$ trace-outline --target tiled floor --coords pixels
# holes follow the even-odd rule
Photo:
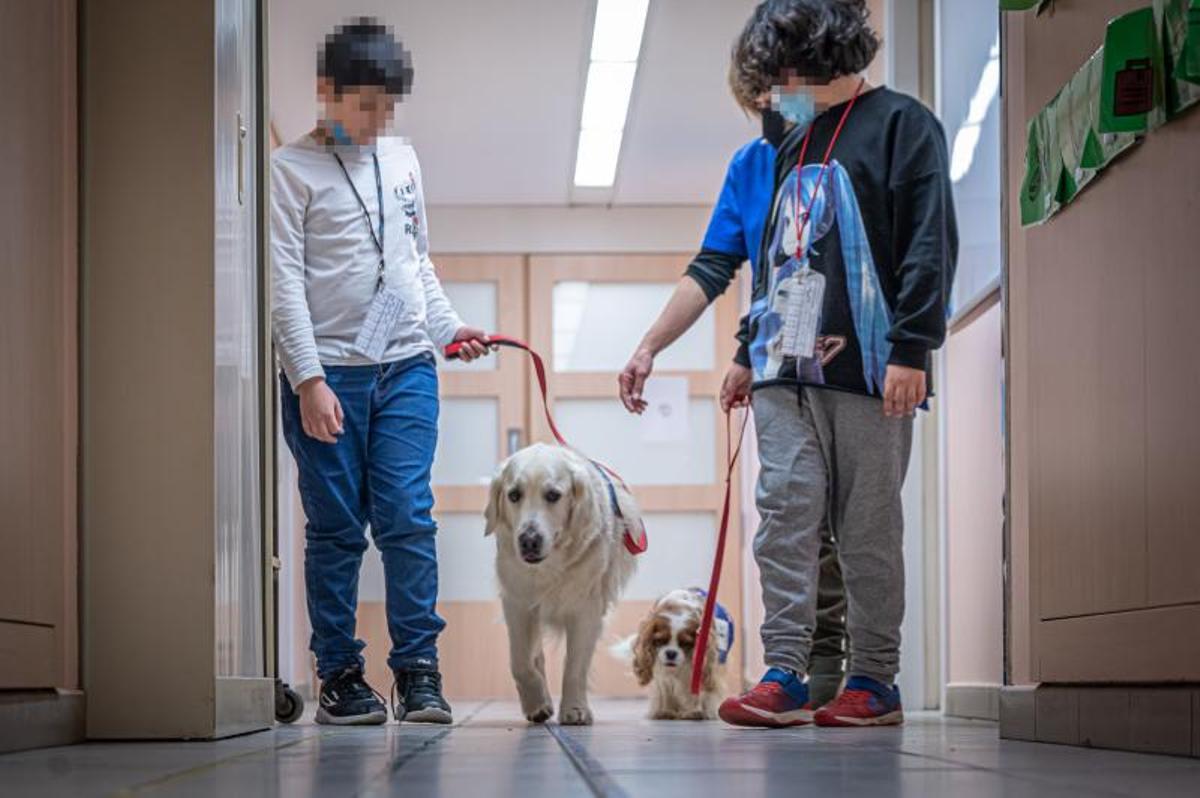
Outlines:
[[[99,743],[0,756],[0,796],[289,796],[516,796],[720,796],[731,798],[758,796],[1047,796],[1200,796],[1200,761],[1001,741],[993,724],[940,719],[937,715],[913,715],[903,729],[754,731],[729,728],[717,723],[650,722],[640,717],[645,705],[635,702],[598,702],[598,724],[592,728],[528,727],[509,704],[458,704],[456,727],[389,726],[385,729],[332,729],[304,723],[218,743]]]

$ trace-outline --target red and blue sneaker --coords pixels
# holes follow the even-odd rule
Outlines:
[[[848,680],[844,689],[833,701],[817,710],[814,715],[816,725],[826,727],[849,727],[899,725],[904,721],[899,689],[894,685],[886,685],[876,680],[862,676],[852,676]]]
[[[763,727],[785,727],[807,725],[813,722],[813,707],[809,699],[807,685],[792,672],[772,667],[754,688],[740,696],[727,698],[719,708],[719,717],[727,723],[738,726]]]

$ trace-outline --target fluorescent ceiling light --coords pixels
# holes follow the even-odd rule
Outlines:
[[[611,187],[614,182],[621,147],[622,131],[582,130],[580,134],[574,182],[577,187]]]
[[[582,130],[622,131],[625,125],[637,64],[633,63],[592,62],[589,69],[582,114]]]
[[[999,33],[989,52],[989,58],[982,71],[979,82],[970,102],[967,117],[956,133],[951,158],[951,181],[956,183],[963,179],[971,169],[981,135],[981,127],[987,116],[988,111],[997,97],[1000,80],[1000,58]]]
[[[616,62],[635,62],[639,55],[649,0],[598,0],[590,60]]]
[[[616,170],[644,32],[649,0],[598,0],[582,113],[574,183],[580,187],[611,187],[615,181]]]

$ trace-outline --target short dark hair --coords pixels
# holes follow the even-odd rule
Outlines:
[[[372,17],[360,17],[347,24],[337,26],[334,32],[326,36],[324,46],[318,54],[318,75],[330,80],[339,94],[347,87],[368,86],[383,87],[389,94],[404,95],[411,93],[414,74],[411,55],[394,36],[392,30]]]
[[[871,63],[881,42],[868,21],[869,13],[863,0],[765,0],[757,6],[734,45],[730,70],[730,84],[739,105],[754,110],[756,99],[777,84],[786,71],[790,70],[801,76],[828,80],[861,72]]]

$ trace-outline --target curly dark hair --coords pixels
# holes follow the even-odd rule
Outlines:
[[[831,79],[860,72],[870,64],[879,48],[880,40],[870,25],[865,0],[764,0],[755,9],[733,47],[729,79],[734,96],[740,105],[749,110],[756,110],[755,100],[780,82],[787,70],[804,77]]]

